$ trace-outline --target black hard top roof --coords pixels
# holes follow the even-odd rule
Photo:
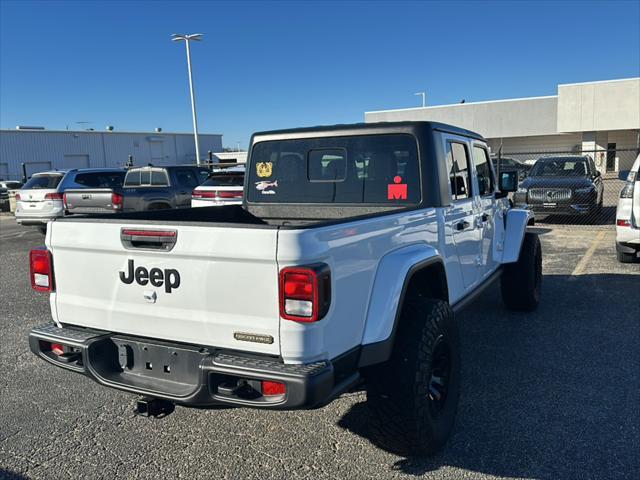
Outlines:
[[[402,130],[425,130],[445,132],[481,140],[485,140],[482,136],[475,132],[451,125],[437,122],[425,121],[405,121],[401,122],[387,122],[344,124],[325,126],[319,126],[256,132],[252,137],[277,137],[281,136],[302,137],[311,138],[315,134],[320,134],[320,136],[329,136],[333,134],[341,136],[381,133],[389,132],[390,133]]]

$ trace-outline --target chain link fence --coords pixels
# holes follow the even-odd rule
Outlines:
[[[500,151],[494,158],[498,171],[515,170],[519,172],[519,190],[510,197],[515,206],[531,209],[534,213],[536,223],[559,225],[594,225],[609,226],[615,224],[615,214],[619,196],[629,170],[640,151],[637,147],[611,150],[535,151],[517,152]]]

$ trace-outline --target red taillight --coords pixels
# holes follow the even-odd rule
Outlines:
[[[44,199],[47,200],[62,200],[63,198],[63,194],[59,193],[46,193]]]
[[[314,322],[322,319],[329,309],[331,299],[330,272],[327,265],[322,264],[318,266],[300,267],[287,267],[280,271],[280,316],[285,319],[303,322]]]
[[[210,190],[202,190],[194,189],[192,192],[192,198],[197,199],[213,199],[217,198],[228,199],[234,199],[239,198],[240,200],[243,196],[243,191],[232,191]]]
[[[618,219],[617,218],[616,224],[617,226],[624,227],[630,227],[631,225],[631,224],[630,220]]]
[[[282,395],[286,394],[286,386],[284,383],[272,381],[262,381],[262,392],[263,396],[273,396]]]
[[[64,354],[65,353],[63,345],[58,343],[52,343],[51,346],[51,352],[58,356],[60,356]]]
[[[149,237],[176,237],[176,231],[145,230],[123,229],[121,233],[124,235],[136,236]]]
[[[15,196],[16,201],[20,201],[21,199],[21,197],[19,193],[16,193]]]
[[[116,210],[122,209],[123,203],[123,195],[116,193],[112,193],[111,198],[112,207],[115,211]]]
[[[196,199],[207,198],[215,198],[216,196],[216,192],[214,191],[207,191],[194,189],[192,192],[192,198]]]
[[[30,272],[32,288],[37,291],[44,292],[53,292],[53,280],[52,259],[51,254],[44,246],[30,251]]]
[[[218,191],[217,193],[219,198],[242,198],[244,192],[240,191]]]
[[[63,195],[63,205],[66,210],[68,208],[67,201],[67,196],[65,192]]]

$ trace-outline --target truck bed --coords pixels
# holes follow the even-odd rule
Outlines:
[[[383,207],[376,207],[352,209],[343,207],[339,208],[322,206],[311,211],[307,208],[297,210],[294,206],[290,207],[286,217],[280,215],[272,216],[284,212],[280,211],[271,212],[263,210],[251,212],[241,205],[231,205],[180,209],[169,209],[111,214],[100,214],[88,216],[76,215],[59,220],[62,221],[85,222],[93,223],[98,222],[118,223],[161,224],[169,223],[179,225],[201,225],[206,222],[212,226],[223,226],[239,228],[307,228],[324,226],[332,224],[347,222],[379,215],[397,213],[398,209],[391,209]],[[294,215],[305,215],[300,217]]]

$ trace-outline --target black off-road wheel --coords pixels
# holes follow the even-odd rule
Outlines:
[[[388,362],[368,369],[365,373],[367,400],[371,415],[369,426],[374,443],[388,451],[408,457],[430,455],[439,450],[446,442],[454,426],[460,389],[460,352],[458,332],[450,306],[442,300],[419,298],[405,302],[400,319],[392,356]]]
[[[526,231],[519,257],[518,262],[505,265],[501,280],[501,290],[504,303],[510,310],[519,311],[532,311],[536,309],[540,301],[542,280],[542,254],[541,245],[537,234]]]

